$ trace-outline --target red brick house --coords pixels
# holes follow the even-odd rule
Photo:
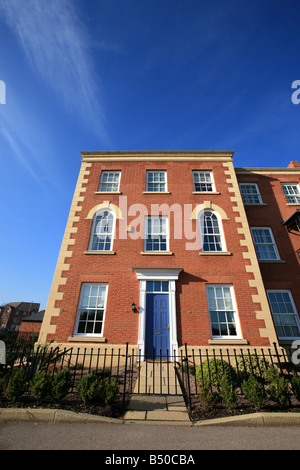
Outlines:
[[[274,344],[284,344],[300,337],[299,259],[300,239],[290,227],[300,203],[299,183],[300,167],[295,161],[288,168],[272,169],[234,168],[232,151],[147,151],[141,152],[82,152],[82,163],[39,338],[40,342],[55,341],[63,346],[94,347],[104,344],[107,350],[125,347],[126,343],[142,354],[156,350],[174,357],[184,345],[202,348],[268,348]]]
[[[11,331],[16,331],[20,329],[21,322],[24,318],[28,317],[32,314],[37,312],[41,304],[32,302],[11,302],[1,307],[0,308],[0,328],[7,329]]]
[[[31,343],[32,339],[37,340],[39,335],[44,315],[45,311],[41,309],[41,311],[34,313],[31,315],[22,319],[20,326],[18,335],[18,339],[23,339]]]

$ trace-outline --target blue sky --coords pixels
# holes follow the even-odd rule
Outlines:
[[[0,105],[1,230],[0,235],[0,305],[12,301],[35,301],[45,309],[80,165],[80,151],[103,150],[234,150],[235,167],[270,166],[286,167],[291,160],[299,160],[300,106],[292,103],[292,83],[300,78],[300,0],[50,0],[0,0],[0,79],[5,84],[6,102]]]

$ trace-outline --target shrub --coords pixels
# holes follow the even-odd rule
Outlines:
[[[46,373],[45,371],[40,370],[40,371],[36,373],[30,383],[30,390],[37,400],[39,401],[45,398],[49,394],[51,387],[51,382],[49,377]]]
[[[71,374],[69,370],[70,369],[63,369],[55,374],[53,380],[51,388],[51,396],[54,401],[57,402],[61,401],[68,393],[71,386]]]
[[[76,388],[76,390],[78,394],[85,404],[93,400],[97,397],[99,390],[99,385],[100,379],[98,375],[94,372],[82,376],[82,377],[79,383]]]
[[[119,391],[119,384],[117,380],[113,378],[112,380],[104,379],[101,383],[101,385],[99,389],[99,396],[100,400],[106,404],[108,404],[112,402],[117,398]]]
[[[209,387],[200,386],[199,391],[199,396],[200,400],[205,406],[209,406],[213,404],[216,400],[217,398],[216,394],[211,392]]]
[[[102,379],[110,376],[111,372],[110,368],[106,367],[108,368],[104,368],[100,371],[102,372],[98,372],[100,375]]]
[[[223,403],[227,409],[232,409],[236,407],[237,399],[237,394],[235,385],[232,380],[230,376],[224,375],[221,380],[220,385],[220,395]]]
[[[294,392],[298,401],[300,401],[300,377],[296,375],[294,375],[291,381]]]
[[[237,356],[236,361],[236,366],[240,375],[241,379],[245,379],[250,375],[257,377],[262,377],[268,368],[270,364],[264,358],[253,355],[246,355],[242,356]]]
[[[4,394],[4,392],[6,384],[7,381],[5,375],[4,377],[0,379],[0,401],[1,399]]]
[[[4,394],[7,399],[12,402],[17,402],[23,393],[25,392],[27,384],[27,375],[24,369],[20,369],[17,371],[10,377],[6,388]]]
[[[289,395],[289,388],[287,380],[284,377],[278,376],[271,381],[269,387],[270,398],[281,406],[285,405],[288,399]]]
[[[220,385],[221,379],[225,376],[230,380],[234,386],[236,383],[236,372],[232,366],[227,362],[223,360],[217,359],[208,359],[196,368],[196,378],[200,386],[204,386],[206,388],[213,386]]]
[[[242,390],[245,396],[255,407],[259,409],[263,407],[265,403],[266,397],[267,395],[264,387],[257,379],[254,375],[250,375],[247,379],[243,381],[242,386]]]
[[[264,373],[263,376],[265,380],[269,383],[270,383],[275,380],[276,381],[280,376],[280,375],[276,367],[272,365],[272,366],[267,369]]]
[[[184,362],[182,362],[181,367],[181,372],[184,373],[189,373],[189,375],[195,375],[196,371],[196,365],[193,363],[189,363],[187,367],[187,364]]]

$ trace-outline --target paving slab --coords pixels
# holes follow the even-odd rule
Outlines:
[[[135,411],[142,410],[146,411],[155,410],[167,410],[167,404],[166,397],[162,396],[135,395],[131,399],[129,405],[127,409],[130,410],[137,410]]]
[[[132,411],[130,410],[126,412],[124,418],[123,418],[126,422],[126,420],[131,421],[138,421],[140,420],[145,421],[146,419],[146,415],[147,411],[139,410],[134,410]]]
[[[140,367],[138,376],[133,393],[164,394],[175,394],[181,393],[180,385],[176,373],[174,364],[163,363],[157,362],[143,362]]]
[[[186,405],[183,396],[176,396],[168,395],[170,396],[166,396],[167,408],[171,411],[186,411]]]
[[[147,411],[146,420],[149,421],[181,421],[190,422],[190,420],[187,412],[181,411],[173,411],[157,410]]]
[[[128,407],[127,411],[124,416],[124,420],[139,420],[143,419],[146,421],[177,421],[181,422],[183,421],[188,422],[190,421],[183,397],[181,396],[165,396],[161,395],[157,396],[145,395],[136,395],[138,396],[133,396]]]

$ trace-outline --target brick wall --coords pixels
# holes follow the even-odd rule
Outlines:
[[[137,344],[139,315],[131,309],[132,302],[139,306],[139,282],[131,268],[137,267],[160,268],[183,268],[176,285],[177,334],[178,344],[199,345],[209,345],[211,337],[206,294],[206,284],[233,284],[243,339],[251,346],[266,346],[270,344],[269,338],[261,336],[261,330],[265,328],[265,321],[257,317],[256,312],[261,310],[261,305],[253,300],[257,294],[257,287],[251,287],[254,274],[246,269],[251,263],[244,255],[248,248],[243,243],[244,237],[241,233],[241,223],[236,221],[237,211],[228,180],[228,166],[224,166],[221,161],[156,161],[124,162],[112,161],[110,162],[93,162],[89,169],[88,183],[82,184],[84,200],[79,203],[80,209],[76,214],[78,221],[72,224],[77,231],[69,236],[76,241],[68,246],[70,256],[65,259],[68,269],[62,272],[61,277],[66,278],[66,282],[58,287],[62,300],[56,300],[55,307],[60,314],[51,318],[51,325],[56,325],[55,332],[47,335],[47,341],[54,339],[58,342],[66,342],[73,333],[81,286],[85,282],[108,283],[109,287],[103,336],[108,344]],[[227,248],[231,255],[207,256],[199,255],[199,246],[194,250],[186,250],[185,239],[174,239],[174,214],[170,218],[170,246],[171,256],[160,256],[143,255],[143,239],[120,240],[118,236],[120,220],[116,221],[116,237],[113,244],[114,255],[93,255],[84,253],[88,248],[92,222],[87,216],[92,208],[106,201],[119,206],[119,194],[95,194],[98,190],[102,170],[122,170],[120,190],[123,196],[127,196],[127,208],[136,203],[143,203],[150,214],[151,204],[191,204],[193,209],[198,205],[208,201],[224,210],[228,218],[223,220],[223,226]],[[143,194],[146,188],[146,169],[167,170],[168,190],[171,194]],[[212,170],[214,178],[217,194],[193,194],[192,170]],[[131,225],[139,214],[128,215],[127,225]],[[195,219],[190,221],[192,228],[196,231],[198,221]],[[266,196],[274,190],[270,184],[265,188]]]
[[[264,205],[246,206],[245,207],[250,226],[255,227],[270,227],[272,231],[279,253],[280,261],[268,262],[259,262],[264,283],[266,289],[287,289],[291,291],[298,312],[300,312],[299,266],[299,258],[296,252],[300,249],[300,238],[299,233],[289,233],[286,228],[281,222],[289,218],[300,205],[288,204],[280,183],[299,183],[300,175],[299,162],[293,162],[293,165],[288,167],[296,169],[291,171],[285,170],[272,172],[272,170],[260,170],[238,174],[238,182],[257,183]]]

